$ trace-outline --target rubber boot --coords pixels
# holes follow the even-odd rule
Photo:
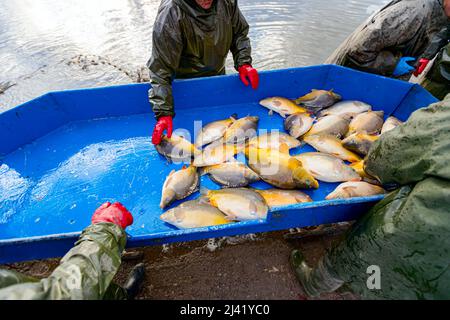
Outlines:
[[[140,290],[142,286],[143,282],[145,278],[145,268],[144,263],[139,263],[132,269],[130,273],[127,281],[124,287],[124,288],[127,292],[128,300],[132,300],[136,297]]]
[[[343,285],[344,281],[340,279],[333,273],[329,260],[322,258],[315,269],[308,266],[302,253],[297,250],[293,250],[290,257],[291,266],[293,267],[295,274],[302,286],[306,294],[311,297],[317,297],[323,293],[332,293]]]
[[[310,276],[312,269],[306,263],[305,259],[303,255],[300,251],[294,249],[291,253],[290,258],[290,262],[296,276],[296,277],[304,289],[306,294],[310,295],[307,289],[306,290],[307,285],[306,285]]]

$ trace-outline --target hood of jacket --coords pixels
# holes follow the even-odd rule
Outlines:
[[[209,31],[214,29],[216,24],[217,6],[217,0],[213,0],[213,3],[210,9],[206,10],[202,8],[197,4],[195,0],[172,0],[183,12],[193,19],[196,23],[202,30]]]

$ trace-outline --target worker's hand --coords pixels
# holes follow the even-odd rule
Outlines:
[[[412,57],[402,57],[398,63],[393,73],[393,76],[398,77],[409,73],[413,71],[415,68],[409,64],[407,63],[410,62],[417,60],[416,59]]]
[[[113,204],[106,202],[99,207],[95,212],[92,217],[91,221],[93,225],[94,224],[103,222],[107,222],[112,223],[124,229],[133,223],[133,218],[131,214],[121,203],[117,202]]]
[[[248,86],[250,81],[250,83],[253,89],[257,89],[259,82],[259,76],[257,70],[252,67],[251,65],[246,64],[239,67],[238,70],[240,78],[244,85]]]
[[[430,60],[425,58],[421,58],[419,61],[419,63],[414,73],[414,76],[418,77],[425,69],[430,61]]]
[[[158,119],[158,120],[154,128],[152,136],[152,142],[155,146],[161,143],[162,135],[165,129],[166,131],[167,129],[167,138],[171,138],[173,127],[172,117],[170,116],[163,116]]]

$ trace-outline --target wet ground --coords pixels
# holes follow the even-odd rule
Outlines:
[[[145,262],[147,278],[137,299],[268,299],[299,300],[312,299],[306,297],[289,264],[289,254],[294,249],[300,249],[311,266],[315,265],[328,248],[341,239],[347,227],[335,227],[335,231],[326,235],[305,237],[300,239],[285,239],[294,236],[287,231],[257,234],[244,237],[234,237],[162,246],[147,247],[129,252],[141,252],[143,256],[136,259],[124,261],[115,280],[118,284],[124,284],[132,267],[139,262]],[[5,267],[40,278],[48,276],[58,264],[58,258],[49,260],[12,264]],[[330,299],[337,300],[358,299],[352,294],[346,291],[329,294],[325,294],[315,299]],[[303,230],[302,235],[311,235],[311,232]]]

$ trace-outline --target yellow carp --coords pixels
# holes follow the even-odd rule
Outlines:
[[[284,129],[289,132],[290,135],[295,138],[299,138],[300,137],[309,131],[313,124],[314,119],[306,113],[295,113],[287,117],[284,121]]]
[[[210,190],[202,188],[201,193],[209,200],[210,204],[216,207],[226,215],[228,219],[239,221],[247,220],[264,219],[267,217],[268,207],[263,197],[253,190],[244,188],[233,188],[217,190]]]
[[[243,163],[236,161],[232,161],[206,167],[203,170],[203,174],[208,174],[212,181],[223,186],[230,188],[244,187],[251,183],[255,182],[260,180],[259,176],[249,168]]]
[[[342,141],[342,145],[346,148],[363,156],[367,155],[374,141],[375,141],[380,137],[375,135],[370,135],[363,133],[354,133],[343,140]]]
[[[312,89],[311,92],[295,100],[296,104],[306,107],[306,109],[316,113],[323,109],[331,106],[342,99],[341,96],[333,92],[333,90],[325,91],[327,90],[320,90]]]
[[[343,137],[347,133],[349,128],[349,124],[348,120],[336,115],[330,115],[319,119],[305,135],[305,137],[311,135],[326,134],[338,137],[338,138]]]
[[[232,160],[236,154],[243,150],[246,147],[243,145],[225,144],[221,142],[223,141],[219,140],[203,148],[205,149],[201,152],[196,153],[193,165],[197,167],[202,167],[216,165],[228,161]]]
[[[197,200],[192,200],[183,203],[176,207],[169,210],[160,216],[160,219],[181,229],[194,228],[213,226],[231,223],[222,212],[215,207],[207,203]]]
[[[348,150],[342,146],[341,140],[333,136],[329,135],[309,135],[303,139],[304,141],[314,147],[317,151],[330,154],[335,156],[343,160],[346,160],[352,162],[360,161],[362,159],[358,155]]]
[[[228,143],[240,143],[252,138],[258,134],[256,132],[259,120],[259,117],[255,116],[248,116],[234,121],[231,125],[225,132],[223,138],[223,142]]]
[[[236,121],[237,115],[233,114],[230,118],[216,121],[206,124],[198,134],[195,141],[195,146],[198,147],[202,147],[202,146],[218,140],[223,137],[227,129],[231,126],[234,121]]]
[[[272,132],[263,134],[253,138],[248,141],[248,145],[254,147],[264,149],[279,149],[282,144],[286,144],[289,149],[298,147],[301,145],[300,141],[285,133],[281,132]]]
[[[383,125],[381,130],[381,134],[382,134],[391,130],[404,123],[395,117],[391,116],[387,118]]]
[[[344,161],[338,158],[333,155],[317,152],[309,152],[303,153],[294,157],[300,160],[305,168],[317,179],[321,181],[328,182],[358,181],[362,179],[361,178],[356,171],[344,163]]]
[[[289,155],[289,150],[286,145],[282,145],[280,150],[270,149],[262,149],[251,147],[245,148],[245,153],[248,160],[248,164],[252,170],[256,172],[261,178],[261,179],[270,184],[283,189],[308,188],[318,188],[319,185],[316,179],[305,169],[300,161]]]
[[[181,136],[173,134],[170,139],[165,136],[163,136],[160,144],[156,145],[156,149],[160,154],[164,156],[169,160],[183,162],[191,162],[191,160],[195,155],[198,151],[193,144],[188,141]]]
[[[193,193],[198,190],[199,182],[199,178],[196,167],[191,166],[187,168],[185,167],[178,171],[172,170],[166,179],[163,186],[160,207],[164,208],[175,200],[179,200],[185,198]]]
[[[375,134],[379,134],[381,130],[383,125],[383,121],[384,111],[366,111],[368,112],[361,113],[355,116],[351,122],[350,121],[348,136],[356,132],[360,133]]]
[[[377,195],[386,193],[384,189],[379,186],[373,185],[363,181],[359,181],[355,182],[346,182],[341,184],[331,193],[326,197],[326,200],[335,199],[349,198],[354,197],[363,197]]]
[[[270,208],[278,206],[290,205],[298,203],[311,202],[313,201],[308,195],[300,191],[296,190],[284,190],[276,189],[258,190],[254,189],[263,197]]]

